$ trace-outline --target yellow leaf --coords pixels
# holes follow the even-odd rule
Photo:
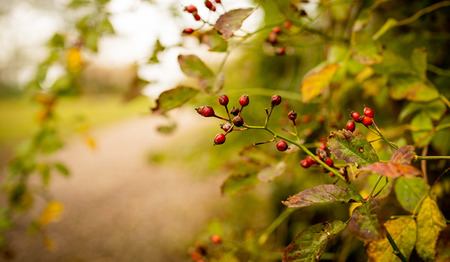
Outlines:
[[[52,201],[47,204],[47,205],[45,209],[40,218],[39,222],[41,226],[44,226],[52,222],[56,222],[60,221],[60,216],[64,209],[64,207],[62,203],[56,201]]]
[[[329,64],[319,69],[308,73],[304,78],[301,86],[301,90],[303,98],[303,102],[308,103],[314,98],[318,96],[322,93],[323,89],[327,87],[330,83],[332,79],[338,68],[338,64]]]
[[[67,52],[67,62],[66,60],[68,70],[72,72],[79,72],[82,68],[83,60],[80,49],[76,47],[72,47],[74,48],[70,48]]]
[[[354,202],[353,204],[352,202],[349,208],[349,215],[351,216],[355,208],[362,205],[362,203],[360,203]],[[370,194],[367,191],[363,190],[362,189],[360,193],[363,198],[365,198]]]
[[[411,254],[415,244],[416,240],[416,224],[414,219],[410,217],[404,217],[389,221],[384,224],[386,228],[404,256],[408,258]],[[368,256],[370,261],[378,261],[382,262],[395,261],[401,261],[394,253],[393,248],[386,237],[380,240],[372,241],[367,243],[365,251]]]
[[[52,252],[56,251],[56,246],[54,242],[52,240],[48,235],[46,231],[41,231],[41,235],[45,246],[46,246],[46,248]]]
[[[86,144],[89,148],[90,149],[93,151],[95,151],[97,147],[96,141],[90,136],[89,135],[85,135],[85,136],[84,140]]]

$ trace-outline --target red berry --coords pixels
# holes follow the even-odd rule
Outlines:
[[[273,32],[278,35],[279,34],[283,33],[282,32],[281,28],[278,26],[276,26],[272,28],[272,32]]]
[[[366,126],[368,126],[372,125],[373,121],[373,119],[367,116],[363,116],[365,117],[362,119],[362,124]]]
[[[216,11],[216,7],[214,6],[213,6],[209,9],[214,12]]]
[[[240,109],[236,107],[233,107],[230,112],[232,115],[236,116],[240,113]]]
[[[220,244],[222,241],[221,237],[218,235],[212,235],[211,237],[211,241],[215,243]]]
[[[210,106],[204,106],[200,113],[202,116],[206,117],[210,117],[215,116],[215,113],[212,107]]]
[[[223,106],[227,106],[228,102],[229,104],[229,99],[227,95],[221,95],[218,100],[219,100],[219,103]]]
[[[201,115],[202,115],[202,112],[204,108],[204,106],[202,106],[200,107],[195,109],[197,112],[198,113]]]
[[[185,28],[183,31],[183,33],[187,34],[191,34],[195,31],[191,28]]]
[[[240,116],[236,116],[233,120],[234,125],[238,127],[242,126],[244,123],[244,121],[242,117]]]
[[[324,161],[324,163],[331,167],[335,164],[334,163],[332,159],[330,158],[326,158]]]
[[[292,24],[290,21],[285,21],[284,23],[284,27],[289,28],[293,25]]]
[[[212,3],[208,0],[205,1],[205,6],[209,9],[211,9],[212,5]]]
[[[248,105],[249,103],[249,96],[245,94],[241,96],[239,100],[240,105],[243,107]]]
[[[215,2],[220,4],[221,2],[221,0],[215,0]]]
[[[317,164],[318,164],[318,162],[310,156],[309,156],[305,159],[310,160],[308,161],[312,164],[310,165]]]
[[[185,9],[187,12],[192,13],[197,12],[197,8],[195,6],[191,5],[190,6],[186,6]]]
[[[307,160],[309,159],[303,159],[305,160],[301,160],[300,163],[303,168],[307,168],[311,166],[311,162],[309,161]]]
[[[353,120],[349,120],[346,125],[347,130],[351,131],[352,132],[354,131],[356,126],[354,121]]]
[[[297,117],[297,113],[294,111],[290,111],[288,114],[288,118],[293,121],[295,121]]]
[[[272,107],[276,106],[280,104],[282,99],[281,96],[277,95],[273,95],[275,96],[272,96],[271,101],[271,105]]]
[[[226,138],[224,134],[220,133],[216,135],[214,139],[214,143],[215,145],[222,144],[225,142]]]
[[[322,142],[319,147],[320,149],[325,150],[327,149],[326,144],[323,142]]]
[[[287,143],[283,140],[282,140],[278,142],[277,142],[276,146],[279,151],[285,151],[289,148],[288,147]]]
[[[272,32],[270,32],[267,40],[269,42],[272,44],[276,44],[278,42],[276,33]]]
[[[276,55],[281,55],[279,56],[285,55],[286,52],[285,47],[280,47],[276,49]]]
[[[221,124],[221,128],[226,132],[232,131],[230,129],[232,128],[232,124],[230,122],[226,122],[223,124]]]
[[[361,116],[358,112],[352,112],[351,115],[352,118],[355,122],[360,123],[362,121]]]
[[[374,113],[373,110],[367,107],[365,107],[363,113],[364,111],[364,115],[368,117],[372,118],[374,117]]]
[[[195,14],[194,17],[195,20],[198,21],[202,18],[197,14]]]

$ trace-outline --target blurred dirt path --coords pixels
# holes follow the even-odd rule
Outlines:
[[[22,235],[30,223],[26,219],[18,220],[19,227],[8,235],[12,238],[11,248],[16,251],[16,261],[181,261],[187,261],[186,248],[191,242],[196,232],[204,228],[205,224],[212,216],[207,212],[226,200],[220,196],[219,188],[223,177],[214,176],[200,181],[192,174],[196,172],[176,163],[172,165],[151,165],[146,158],[148,152],[170,147],[177,151],[177,141],[189,137],[189,133],[195,132],[189,123],[199,117],[192,111],[177,111],[178,130],[170,136],[159,134],[155,128],[168,120],[153,116],[138,117],[92,132],[99,147],[96,151],[90,151],[80,138],[72,140],[55,157],[68,165],[72,175],[68,178],[55,177],[50,186],[51,197],[65,205],[65,210],[61,222],[48,225],[48,234],[57,247],[54,252],[48,252],[39,236],[29,237]],[[32,213],[42,212],[43,203],[37,203]],[[211,121],[194,121],[204,123],[209,125]]]

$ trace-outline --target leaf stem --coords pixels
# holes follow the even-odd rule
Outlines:
[[[450,160],[450,156],[420,156],[416,155],[414,159],[414,160],[418,161],[419,160]]]
[[[404,262],[408,262],[408,261],[404,255],[402,253],[398,247],[395,242],[392,238],[388,231],[386,229],[386,235],[390,243],[394,250],[394,254],[402,261]]]

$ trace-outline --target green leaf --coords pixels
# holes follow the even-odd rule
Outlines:
[[[244,20],[252,13],[253,9],[254,8],[248,8],[246,9],[235,9],[227,12],[220,16],[216,22],[214,28],[221,34],[223,39],[226,40],[231,37],[232,37],[234,32],[240,29]]]
[[[429,190],[429,185],[425,183],[424,179],[420,177],[410,178],[411,179],[403,178],[399,178],[396,180],[394,188],[397,199],[403,208],[408,211],[412,213],[423,197]]]
[[[49,46],[52,48],[64,48],[65,46],[65,39],[64,35],[63,35],[59,33],[55,33],[52,37],[49,42]]]
[[[354,202],[358,197],[355,193],[347,188],[341,186],[330,184],[324,184],[303,191],[293,196],[289,197],[287,201],[282,201],[283,204],[289,207],[305,207],[315,205],[325,204],[334,202],[345,203]]]
[[[38,165],[37,169],[40,174],[44,185],[47,187],[50,181],[50,169],[49,165],[45,164],[42,164]]]
[[[450,139],[448,139],[448,129],[442,129],[437,132],[434,135],[431,142],[434,148],[438,150],[441,155],[449,155],[450,153]],[[440,121],[438,125],[443,125],[450,124],[450,115],[447,115]]]
[[[387,49],[383,51],[383,62],[379,64],[375,64],[371,66],[377,74],[385,75],[400,74],[414,74],[415,72],[411,67],[410,61],[400,56],[397,52]]]
[[[413,140],[418,147],[423,147],[429,144],[433,136],[433,133],[431,133],[434,127],[431,119],[426,112],[422,112],[414,116],[411,122]]]
[[[416,240],[416,224],[414,219],[409,217],[403,217],[397,219],[388,221],[384,224],[389,233],[396,244],[402,253],[406,258],[409,258],[414,248]],[[378,262],[393,261],[401,261],[395,254],[393,249],[388,239],[386,237],[380,240],[368,242],[366,246],[365,251],[368,256],[370,261]]]
[[[411,63],[413,68],[417,73],[417,74],[421,79],[425,81],[427,79],[426,75],[427,65],[427,50],[424,48],[417,48],[415,49],[414,49],[412,54],[411,57]]]
[[[385,229],[383,225],[379,221],[377,215],[379,208],[378,200],[374,199],[367,202],[362,205],[355,208],[352,214],[349,225],[350,230],[355,236],[364,241],[373,241],[378,240],[384,237],[385,233]]]
[[[424,201],[420,210],[417,216],[417,238],[416,247],[417,253],[423,260],[428,261],[432,261],[434,260],[436,244],[439,236],[440,231],[446,227],[446,221],[444,216],[440,210],[435,200],[434,200],[429,196],[427,196]]]
[[[436,257],[436,262],[439,262],[450,261],[450,225],[448,225],[445,229],[440,232],[436,246],[436,254],[435,259]]]
[[[86,47],[95,53],[99,52],[98,51],[98,46],[99,36],[97,32],[92,30],[88,30],[87,32],[83,34]]]
[[[74,8],[75,9],[80,7],[83,6],[91,4],[91,1],[87,0],[74,0],[70,3],[69,3],[68,7],[70,8]]]
[[[228,48],[228,42],[224,40],[216,30],[210,30],[206,32],[201,36],[201,43],[203,43],[210,47],[209,51],[218,52],[226,52]]]
[[[440,120],[442,116],[446,111],[446,105],[440,100],[436,100],[431,102],[423,103],[418,103],[412,102],[405,106],[400,113],[399,118],[400,121],[402,121],[408,116],[413,114],[418,111],[423,111],[427,113],[431,118],[433,120]]]
[[[263,169],[259,171],[257,176],[260,181],[265,182],[269,182],[281,175],[285,172],[286,168],[286,163],[282,161],[280,163],[279,161],[276,165],[272,165]]]
[[[56,170],[60,173],[65,176],[69,176],[70,174],[70,172],[68,168],[63,163],[59,163],[59,162],[53,165]]]
[[[374,192],[379,192],[377,196],[377,199],[381,199],[387,197],[390,193],[393,187],[393,181],[394,180],[385,178],[380,181],[376,187]],[[371,191],[377,183],[379,176],[378,174],[369,174],[368,176],[363,178],[359,177],[357,178],[361,181],[365,181],[364,190],[367,192],[371,192]]]
[[[339,66],[336,64],[328,64],[330,65],[320,66],[315,68],[308,72],[304,77],[301,85],[302,99],[304,103],[308,103],[314,98],[320,95],[324,89],[328,87],[331,81]]]
[[[299,233],[286,249],[284,250],[282,258],[282,262],[295,261],[318,261],[319,259],[325,251],[328,241],[328,240],[332,238],[346,227],[346,224],[343,222],[338,220],[334,220],[310,226],[305,229]]]
[[[178,107],[182,105],[194,97],[199,91],[195,88],[184,86],[177,86],[179,87],[162,92],[156,101],[156,107],[150,109],[155,113],[162,114],[168,111]]]
[[[257,176],[258,172],[251,172],[247,173],[238,173],[230,175],[223,183],[221,187],[221,193],[227,196],[232,197],[236,195],[247,191],[255,187],[259,182],[259,180]]]
[[[365,166],[369,164],[377,162],[379,160],[374,149],[364,136],[360,134],[353,133],[349,131],[344,129],[344,130],[332,132],[328,139],[328,147],[332,155],[334,155],[337,159],[341,159],[349,163],[356,164],[360,166]]]
[[[206,79],[207,78],[211,78],[215,75],[214,74],[204,63],[198,56],[194,55],[179,55],[178,58],[178,62],[183,73],[188,76]]]
[[[355,32],[361,31],[363,28],[367,26],[373,17],[372,9],[367,8],[367,9],[362,10],[362,11],[355,22],[352,29]]]
[[[382,50],[381,45],[377,42],[369,40],[370,41],[366,41],[358,42],[352,47],[352,51],[353,59],[358,62],[365,65],[369,65],[378,64],[382,62],[383,61]]]
[[[390,92],[390,96],[394,99],[398,100],[405,99],[416,102],[427,102],[439,98],[439,93],[435,87],[431,83],[422,81],[423,80],[416,76],[404,74],[396,74],[389,77]]]
[[[159,63],[158,54],[163,51],[165,50],[165,48],[161,43],[159,39],[157,39],[154,45],[153,52],[148,62],[151,63]]]

